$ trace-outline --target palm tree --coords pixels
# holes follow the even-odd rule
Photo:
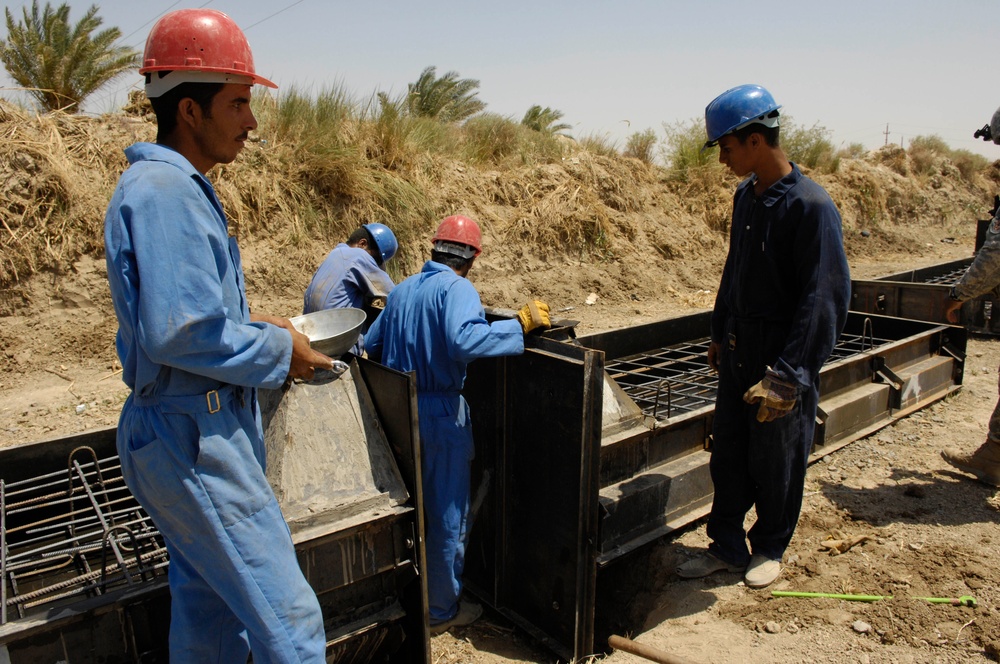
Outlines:
[[[103,21],[97,15],[98,7],[94,4],[74,27],[69,24],[69,4],[62,4],[56,10],[47,2],[40,15],[37,0],[33,0],[30,15],[27,7],[23,8],[23,22],[17,24],[9,8],[5,8],[8,40],[0,40],[0,60],[12,78],[32,95],[45,110],[62,109],[78,113],[82,100],[115,78],[138,65],[141,54],[127,46],[114,46],[122,32],[115,27],[93,34]]]
[[[487,105],[476,97],[480,81],[472,79],[460,79],[458,72],[452,71],[436,78],[436,68],[432,66],[426,68],[415,83],[409,84],[406,102],[408,113],[417,116],[435,118],[444,122],[460,122],[485,109]]]
[[[550,135],[561,135],[568,136],[564,131],[571,128],[570,124],[562,123],[555,124],[564,116],[561,111],[552,109],[548,107],[543,108],[539,105],[534,105],[528,109],[523,118],[521,124],[539,132]]]

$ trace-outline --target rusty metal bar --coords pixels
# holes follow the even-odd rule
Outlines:
[[[155,579],[168,566],[168,555],[159,532],[128,490],[120,473],[121,467],[116,456],[99,459],[91,447],[75,447],[69,454],[64,470],[12,482],[0,481],[0,541],[3,555],[2,620],[8,622],[8,607],[14,608],[18,617],[24,617],[27,611],[79,596],[95,596],[122,585],[132,586]]]
[[[680,343],[625,357],[606,363],[606,369],[610,377],[617,382],[645,413],[656,419],[660,419],[661,394],[666,391],[667,399],[665,419],[669,419],[677,414],[689,412],[714,403],[717,390],[717,379],[704,360],[709,341],[702,339],[692,342]]]

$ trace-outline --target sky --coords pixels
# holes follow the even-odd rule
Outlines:
[[[1000,147],[973,137],[974,131],[987,124],[1000,103],[996,80],[997,0],[840,0],[758,3],[723,0],[494,0],[490,3],[473,0],[194,0],[109,0],[89,2],[68,1],[72,24],[94,3],[105,27],[119,27],[123,42],[141,51],[154,20],[169,10],[202,6],[226,12],[243,28],[253,51],[257,72],[287,89],[313,93],[337,87],[364,101],[378,91],[401,95],[428,65],[480,82],[479,95],[489,111],[519,120],[535,104],[561,111],[573,137],[601,136],[623,148],[629,134],[651,128],[662,138],[665,126],[702,121],[705,106],[721,92],[746,82],[764,85],[798,127],[824,126],[835,148],[859,143],[872,150],[889,142],[906,146],[913,137],[936,135],[952,146],[999,159]],[[139,89],[142,78],[130,73],[97,92],[83,107],[90,113],[113,112],[124,102],[129,88]],[[31,1],[8,0],[6,8],[17,21]],[[14,82],[2,71],[0,95],[17,99]]]

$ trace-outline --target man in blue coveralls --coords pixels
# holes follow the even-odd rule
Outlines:
[[[245,664],[251,651],[255,662],[325,662],[325,635],[320,605],[298,566],[290,534],[264,473],[265,452],[255,387],[278,388],[288,378],[311,378],[315,368],[333,368],[333,360],[309,348],[308,338],[294,330],[287,319],[249,314],[239,252],[207,173],[216,164],[233,162],[257,123],[249,107],[253,84],[276,85],[255,74],[250,48],[242,32],[228,16],[215,10],[193,9],[167,13],[153,27],[146,43],[141,73],[146,75],[146,91],[157,118],[157,143],[138,143],[125,150],[130,165],[119,181],[105,217],[105,243],[109,283],[119,327],[116,342],[125,381],[132,391],[122,409],[116,442],[126,483],[162,533],[170,556],[169,581],[171,595],[170,660],[176,662],[228,662]]]
[[[467,278],[474,261],[481,252],[481,233],[476,221],[457,215],[444,218],[434,235],[431,258],[418,273],[401,282],[388,297],[384,312],[375,320],[366,338],[368,356],[400,372],[416,371],[419,430],[422,448],[422,473],[431,633],[438,634],[452,627],[470,624],[482,614],[481,605],[460,599],[470,500],[470,473],[474,450],[469,408],[462,394],[467,366],[473,359],[521,354],[524,350],[524,334],[550,324],[548,305],[535,299],[520,310],[516,319],[488,322],[477,290]]]
[[[332,308],[350,308],[363,309],[370,299],[387,297],[394,287],[394,283],[384,269],[385,265],[395,254],[398,248],[398,242],[389,227],[379,222],[364,225],[353,232],[346,241],[337,245],[327,256],[314,275],[304,295],[304,314]],[[362,334],[350,351],[361,357],[364,351],[364,334],[367,330],[368,324],[362,328]]]
[[[779,106],[768,91],[757,85],[744,85],[726,91],[706,107],[707,147],[719,145],[719,161],[743,179],[734,196],[730,245],[713,312],[707,361],[719,374],[710,468],[715,494],[706,531],[712,541],[707,551],[679,566],[676,573],[683,578],[700,578],[718,571],[744,572],[748,587],[766,587],[780,575],[780,561],[792,537],[799,515],[819,396],[819,374],[845,324],[849,304],[850,282],[839,213],[826,191],[789,162],[779,146]],[[752,506],[758,517],[748,534],[744,529],[744,518]]]

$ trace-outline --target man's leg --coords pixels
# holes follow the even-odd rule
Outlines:
[[[957,449],[947,449],[941,452],[943,459],[952,466],[960,470],[974,475],[981,481],[992,486],[1000,486],[1000,401],[999,399],[990,418],[987,439],[978,449],[971,453],[965,453]]]
[[[752,479],[748,472],[748,421],[750,408],[742,399],[742,394],[732,387],[736,380],[721,377],[713,423],[713,444],[710,462],[710,469],[714,490],[714,497],[706,531],[711,540],[709,551],[718,558],[734,567],[745,567],[751,557],[747,547],[744,520],[754,501],[754,487]]]
[[[250,647],[246,632],[242,624],[221,598],[187,561],[183,553],[167,542],[167,546],[170,556],[169,577],[171,594],[170,653],[172,661],[185,662],[211,662],[245,664],[250,651]]]
[[[214,414],[165,416],[147,407],[132,415],[132,439],[119,442],[126,482],[171,546],[185,562],[184,575],[178,577],[178,595],[188,588],[201,595],[214,591],[246,630],[255,662],[325,662],[325,635],[319,602],[300,571],[286,523],[254,454],[254,448],[243,427],[254,422],[226,408]],[[199,647],[191,642],[217,627],[213,622],[199,622],[199,612],[177,620],[179,625],[197,625],[198,635],[171,634],[171,645],[183,650]],[[197,610],[182,597],[179,610]],[[219,630],[232,622],[223,618]]]
[[[466,458],[458,458],[447,449],[440,449],[430,453],[425,446],[422,460],[425,468],[423,472],[428,583],[430,621],[432,625],[452,618],[458,610],[458,602],[462,591],[461,575],[464,569],[465,525],[468,513],[469,481],[470,461]]]
[[[748,535],[754,555],[780,561],[792,537],[800,514],[808,458],[812,445],[817,398],[811,391],[801,395],[797,405],[788,415],[770,422],[752,424],[752,435],[748,465],[756,487],[756,503],[757,520]]]

